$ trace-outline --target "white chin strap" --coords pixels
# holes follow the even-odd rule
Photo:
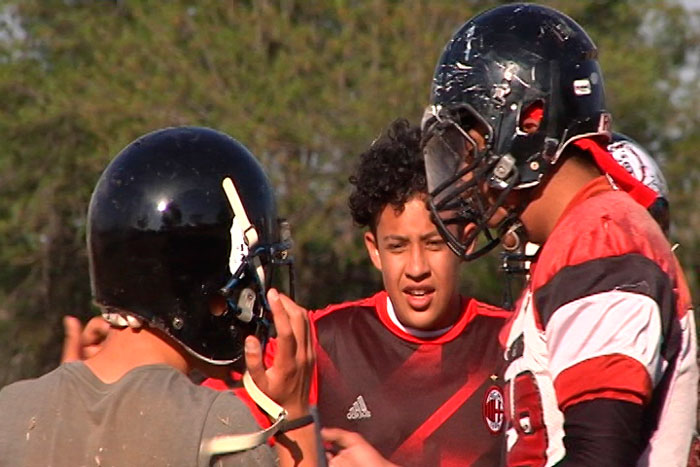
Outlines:
[[[274,435],[279,431],[287,416],[287,411],[284,409],[262,392],[254,382],[247,371],[243,376],[243,384],[250,397],[275,421],[269,428],[253,433],[233,435],[223,435],[202,441],[200,448],[200,461],[209,462],[213,456],[229,454],[247,450],[256,447],[265,443]]]

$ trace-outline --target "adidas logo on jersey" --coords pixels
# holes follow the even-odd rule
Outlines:
[[[347,420],[355,420],[362,419],[371,418],[371,413],[367,407],[367,406],[362,395],[359,395],[355,401],[350,408],[346,416]]]

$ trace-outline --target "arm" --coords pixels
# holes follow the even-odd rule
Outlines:
[[[295,420],[309,415],[309,390],[315,359],[308,319],[307,311],[285,296],[272,289],[267,293],[277,332],[277,349],[272,366],[265,370],[260,342],[255,337],[247,337],[245,345],[245,355],[248,371],[258,387],[273,400],[287,410],[289,420]],[[313,423],[276,435],[277,441],[275,445],[278,453],[280,466],[314,466],[318,464],[316,438]]]
[[[567,454],[561,466],[583,466],[588,465],[611,466],[634,466],[643,449],[642,440],[639,433],[639,428],[643,422],[643,406],[634,403],[610,399],[595,399],[573,405],[564,412],[565,421],[564,426],[565,433],[564,442]]]

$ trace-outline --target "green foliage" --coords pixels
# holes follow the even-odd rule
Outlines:
[[[281,212],[290,219],[296,244],[299,301],[313,308],[370,293],[382,286],[378,274],[371,267],[347,211],[348,177],[360,152],[395,118],[402,115],[417,122],[426,104],[434,65],[451,32],[476,12],[504,2],[452,2],[445,0],[226,1],[174,1],[5,0],[0,5],[0,95],[4,96],[0,125],[0,326],[0,384],[45,371],[57,362],[61,340],[60,317],[69,313],[86,318],[92,313],[84,241],[84,216],[92,187],[110,158],[139,134],[164,126],[190,124],[215,127],[241,140],[262,160],[278,190]],[[576,2],[546,1],[577,18],[598,42],[617,127],[657,151],[667,171],[673,194],[675,233],[681,242],[681,259],[689,266],[697,297],[700,290],[700,219],[693,203],[700,193],[696,159],[700,141],[694,129],[700,122],[697,82],[684,83],[678,77],[688,50],[697,50],[697,31],[674,1],[587,1]],[[465,290],[480,298],[498,303],[502,294],[495,258],[466,266],[463,281]]]

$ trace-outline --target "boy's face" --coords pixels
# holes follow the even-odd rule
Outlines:
[[[384,286],[391,300],[398,318],[403,325],[422,330],[434,330],[449,326],[456,321],[460,313],[459,297],[457,289],[459,258],[452,253],[441,237],[431,219],[422,197],[414,197],[406,203],[402,212],[397,214],[391,205],[386,205],[377,222],[376,236],[371,232],[365,233],[365,243],[372,262],[382,273]]]

